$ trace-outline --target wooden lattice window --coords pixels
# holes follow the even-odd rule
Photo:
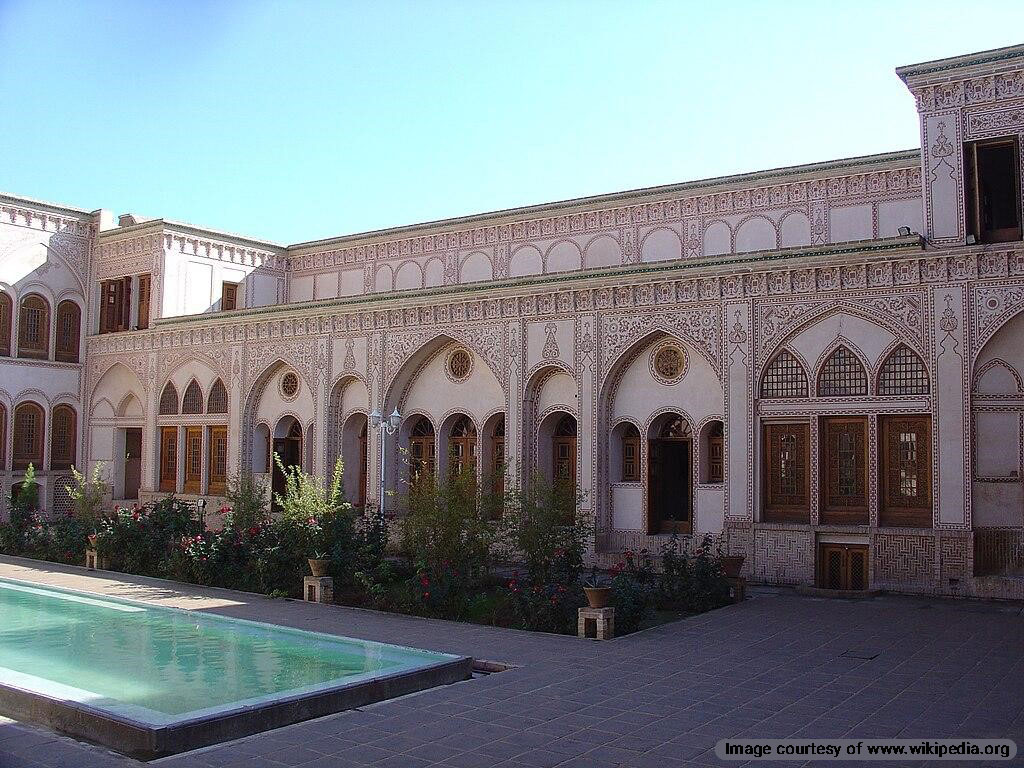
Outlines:
[[[159,490],[163,492],[172,493],[176,491],[177,483],[177,462],[178,444],[177,427],[161,427],[160,432],[160,457]]]
[[[179,407],[178,394],[176,388],[172,382],[168,382],[162,392],[160,400],[158,414],[161,415],[174,415],[178,414]]]
[[[867,376],[864,366],[856,356],[846,346],[840,346],[830,355],[823,366],[819,376],[818,385],[818,395],[825,397],[838,397],[861,396],[867,395]]]
[[[825,589],[858,591],[867,589],[869,581],[868,570],[868,549],[866,545],[822,544],[819,549],[819,585]]]
[[[7,408],[0,402],[0,472],[6,470],[7,418]]]
[[[203,397],[202,392],[196,380],[192,379],[187,386],[182,399],[182,406],[181,410],[182,414],[201,414],[203,411]]]
[[[0,290],[0,355],[5,356],[10,356],[13,310],[13,302],[9,295]]]
[[[224,414],[228,412],[228,399],[226,389],[221,379],[217,379],[212,386],[207,401],[207,413],[212,414]]]
[[[494,495],[504,496],[505,462],[505,417],[501,416],[494,425],[492,435],[492,445],[491,468]]]
[[[447,361],[449,374],[455,381],[461,381],[467,378],[472,368],[472,359],[467,351],[463,349],[457,349],[451,353]]]
[[[477,434],[474,424],[467,416],[463,415],[458,418],[453,425],[450,432],[450,466],[449,471],[454,474],[464,472],[475,472],[476,464],[476,450]]]
[[[363,507],[366,503],[366,497],[368,473],[368,436],[367,423],[364,418],[358,437],[359,459],[359,485],[357,493],[357,505]]]
[[[419,417],[413,427],[410,436],[410,484],[415,487],[433,476],[435,469],[435,448],[434,427],[426,417]]]
[[[56,327],[55,360],[75,363],[79,362],[81,312],[78,304],[70,300],[64,300],[59,303],[56,315]]]
[[[209,456],[208,479],[208,492],[212,495],[221,495],[226,492],[227,474],[227,426],[212,426],[209,431]]]
[[[39,470],[43,469],[43,446],[45,430],[45,415],[42,407],[35,402],[26,402],[18,405],[14,410],[13,431],[13,467],[14,471],[27,469],[30,464]]]
[[[794,355],[786,350],[782,350],[767,367],[761,384],[761,396],[765,398],[792,398],[808,396],[808,387],[807,378],[803,367]]]
[[[713,484],[722,483],[724,476],[724,426],[722,422],[714,421],[708,428],[707,458],[708,462],[707,475],[707,482]]]
[[[70,469],[76,458],[77,428],[77,416],[73,408],[67,405],[59,405],[53,409],[51,427],[51,450],[50,461],[51,469]]]
[[[201,489],[202,469],[202,448],[203,436],[201,427],[188,427],[185,431],[185,472],[183,490],[186,493],[199,494]]]
[[[878,391],[879,395],[925,395],[929,393],[930,389],[928,373],[923,362],[919,356],[907,346],[901,344],[887,357],[880,370]]]
[[[100,325],[99,332],[104,333],[128,330],[130,325],[131,289],[131,276],[119,279],[104,281],[100,283]]]
[[[25,297],[21,302],[19,318],[19,338],[18,353],[19,357],[45,359],[48,355],[49,331],[49,305],[45,299],[37,294],[32,294]]]
[[[867,491],[867,421],[860,417],[835,417],[822,420],[822,521],[827,523],[846,524],[868,524]]]
[[[622,442],[622,482],[640,482],[640,434],[638,428],[630,423],[623,425]]]
[[[809,522],[809,425],[805,423],[791,424],[766,424],[764,431],[764,474],[765,496],[764,521],[769,522]]]
[[[572,488],[576,486],[577,434],[577,423],[575,418],[570,415],[564,415],[555,427],[552,444],[553,452],[553,479],[557,482],[567,482]]]

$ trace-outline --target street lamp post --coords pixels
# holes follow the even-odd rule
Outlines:
[[[385,508],[385,458],[386,454],[385,447],[386,436],[396,434],[402,417],[396,407],[393,412],[386,420],[376,407],[370,415],[370,423],[374,428],[379,429],[380,437],[380,468],[379,507],[381,518],[383,519]]]

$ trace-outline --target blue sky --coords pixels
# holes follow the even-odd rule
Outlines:
[[[1024,2],[987,2],[585,2],[268,2],[0,0],[0,136],[4,145],[0,190],[75,206],[159,216],[287,243],[459,215],[693,179],[914,147],[920,144],[913,100],[892,70],[899,65],[1021,42]]]

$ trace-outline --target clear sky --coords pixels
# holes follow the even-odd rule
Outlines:
[[[0,0],[0,190],[65,204],[169,218],[287,243],[491,210],[720,175],[916,147],[920,144],[913,100],[893,71],[895,66],[1022,42],[1024,2],[938,2],[746,2],[537,1],[275,2]]]

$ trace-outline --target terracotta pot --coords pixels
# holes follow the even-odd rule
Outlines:
[[[317,558],[308,558],[308,561],[311,572],[314,577],[322,577],[326,576],[329,563],[329,560]]]
[[[87,541],[90,549],[95,549],[97,544],[98,534],[87,534]]]
[[[745,557],[741,555],[739,556],[726,556],[722,558],[724,574],[727,578],[737,578],[740,574]]]
[[[589,606],[594,609],[607,607],[609,601],[611,590],[609,587],[583,587]]]

